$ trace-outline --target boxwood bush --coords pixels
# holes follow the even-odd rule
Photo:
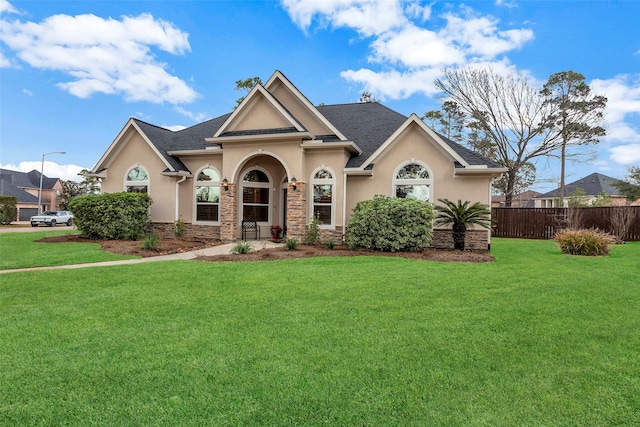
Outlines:
[[[17,220],[17,197],[13,196],[0,196],[0,224],[9,224],[12,222]]]
[[[75,224],[82,234],[92,239],[121,240],[135,240],[144,235],[150,224],[149,208],[153,200],[145,193],[117,193],[94,194],[73,198],[69,204],[69,210],[73,212]]]
[[[350,250],[363,249],[389,252],[404,251],[418,251],[430,245],[432,238],[433,207],[430,203],[417,200],[376,196],[373,200],[362,201],[357,204],[349,221],[348,226],[347,243]]]

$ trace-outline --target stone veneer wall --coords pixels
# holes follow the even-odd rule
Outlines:
[[[220,240],[220,226],[210,226],[189,224],[185,223],[185,229],[184,236],[190,238],[205,239]],[[174,236],[173,223],[152,223],[152,231],[157,234],[162,238],[173,238]]]
[[[307,197],[308,197],[308,183],[298,182],[294,191],[292,184],[288,184],[287,199],[287,237],[298,239],[299,241],[303,241],[306,231],[306,227],[309,221]]]
[[[489,230],[467,230],[465,238],[465,250],[487,250],[489,243]],[[453,238],[451,229],[433,229],[433,238],[430,247],[438,249],[453,249],[454,247]]]
[[[343,243],[343,227],[336,227],[335,230],[331,229],[320,229],[320,237],[322,242],[330,240],[333,240],[335,244],[339,245]]]
[[[225,241],[236,241],[237,237],[236,227],[237,209],[237,187],[233,184],[229,184],[229,189],[225,190],[221,187],[220,202],[220,240]]]

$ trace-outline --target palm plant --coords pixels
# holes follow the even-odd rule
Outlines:
[[[454,249],[459,250],[464,250],[465,244],[466,231],[468,226],[477,225],[489,229],[491,228],[491,211],[484,205],[477,202],[471,205],[469,200],[463,203],[460,199],[455,203],[447,199],[437,199],[444,205],[439,205],[434,207],[437,212],[435,220],[435,225],[447,225],[452,224],[452,228],[454,245]]]

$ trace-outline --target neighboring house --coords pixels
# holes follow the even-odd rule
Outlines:
[[[542,193],[532,190],[527,191],[514,195],[512,199],[511,207],[534,207],[534,198],[542,194]],[[492,196],[492,200],[491,207],[505,207],[506,197],[505,195],[499,195],[495,196]]]
[[[567,207],[569,199],[578,188],[584,192],[584,202],[589,205],[601,194],[605,194],[611,197],[612,205],[623,206],[627,204],[624,196],[620,195],[618,190],[613,184],[620,180],[598,173],[593,173],[589,175],[571,183],[565,185],[564,207]],[[559,205],[560,188],[548,192],[537,196],[534,200],[535,207],[563,207]]]
[[[5,169],[0,169],[0,195],[11,196],[17,197],[18,221],[28,221],[32,215],[38,214],[38,196],[40,185],[40,171],[33,170],[28,173]],[[58,210],[58,199],[63,189],[61,180],[58,178],[49,178],[43,174],[42,181],[41,210]]]
[[[321,219],[321,231],[324,238],[342,239],[351,213],[357,202],[381,195],[418,198],[437,203],[437,198],[460,199],[489,205],[492,179],[504,172],[504,168],[437,134],[414,114],[407,117],[376,102],[351,104],[314,106],[281,72],[276,71],[264,85],[256,85],[233,112],[180,131],[171,131],[131,117],[89,174],[100,178],[103,192],[135,191],[148,193],[152,197],[151,219],[168,234],[175,220],[183,220],[189,233],[230,241],[240,238],[243,219],[257,219],[263,237],[269,236],[269,225],[281,225],[290,237],[302,239],[311,217]],[[469,232],[470,247],[486,249],[490,239],[489,231],[482,229]],[[450,230],[434,230],[434,246],[452,246]]]

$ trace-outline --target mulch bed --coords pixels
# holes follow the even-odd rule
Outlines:
[[[340,256],[375,256],[400,257],[412,259],[431,260],[446,262],[491,262],[495,259],[489,251],[463,251],[432,249],[427,249],[416,252],[397,252],[393,253],[358,250],[352,251],[342,245],[329,249],[322,245],[311,246],[301,245],[295,250],[289,250],[284,247],[269,249],[255,250],[247,254],[232,254],[213,256],[202,256],[195,259],[202,261],[242,262],[305,258],[321,256],[325,257]],[[141,241],[117,240],[92,240],[80,235],[62,235],[43,238],[38,241],[55,243],[68,242],[79,242],[98,243],[104,251],[121,254],[148,257],[193,251],[222,244],[218,240],[194,239],[182,237],[159,239],[156,251],[141,249]]]

